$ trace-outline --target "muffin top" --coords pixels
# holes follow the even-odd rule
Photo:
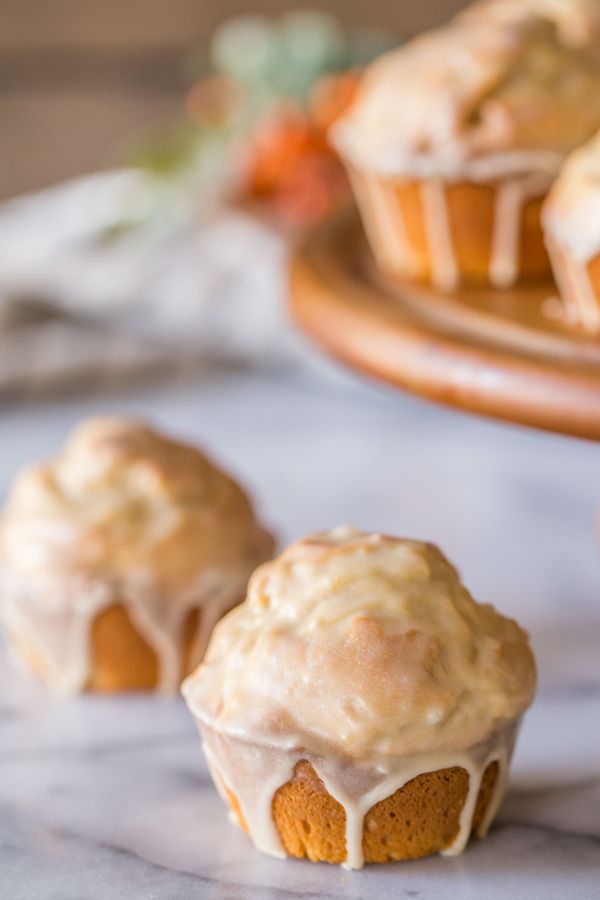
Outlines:
[[[344,157],[357,166],[394,176],[493,179],[510,173],[555,172],[566,154],[589,138],[600,125],[600,30],[598,0],[492,0],[474,6],[443,27],[417,38],[374,62],[367,70],[357,98],[346,117],[335,125],[331,137]]]
[[[546,18],[555,23],[564,42],[576,46],[592,45],[600,36],[600,0],[479,0],[461,13],[461,18],[484,16],[488,21],[513,22],[534,16]]]
[[[280,557],[257,570],[250,582],[247,600],[218,624],[203,663],[184,684],[184,694],[193,713],[206,725],[253,742],[305,749],[325,755],[333,749],[353,758],[465,749],[487,739],[524,711],[532,700],[535,684],[535,666],[527,636],[515,622],[498,614],[491,606],[477,604],[462,585],[456,571],[434,545],[365,533],[345,527],[307,538],[289,547]]]
[[[254,566],[270,557],[273,546],[272,538],[258,525],[247,497],[238,485],[195,448],[170,439],[140,422],[118,418],[93,418],[81,424],[71,435],[62,453],[54,460],[25,469],[16,479],[0,520],[0,562],[4,571],[31,579],[96,576],[112,578],[148,576],[156,587],[169,591],[186,588],[201,572],[211,568]]]
[[[543,212],[544,226],[556,241],[569,250],[576,259],[585,262],[596,256],[600,251],[600,132],[593,139],[569,156],[559,174],[544,205]]]

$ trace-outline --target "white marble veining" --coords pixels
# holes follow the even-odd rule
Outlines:
[[[260,900],[416,897],[425,900],[596,900],[600,895],[600,631],[599,448],[595,445],[472,419],[342,377],[325,379],[228,372],[101,396],[28,404],[0,411],[0,488],[5,488],[14,469],[25,460],[53,453],[74,421],[96,409],[146,414],[177,433],[200,440],[244,479],[259,500],[264,515],[285,540],[341,522],[436,540],[460,567],[476,597],[489,600],[530,628],[540,664],[540,691],[518,743],[511,788],[490,836],[457,859],[438,858],[348,872],[336,867],[261,857],[230,823],[207,775],[194,726],[181,701],[135,696],[114,699],[91,696],[54,701],[0,660],[0,899],[5,900]]]

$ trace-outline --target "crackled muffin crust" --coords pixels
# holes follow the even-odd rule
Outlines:
[[[360,867],[363,862],[405,858],[438,851],[461,852],[473,827],[484,833],[500,801],[519,718],[531,701],[535,683],[535,666],[526,636],[516,623],[473,600],[444,556],[434,546],[343,528],[303,540],[253,574],[246,601],[217,626],[203,664],[184,684],[184,694],[201,730],[207,759],[217,786],[259,848],[275,855],[285,853]],[[417,822],[413,811],[427,810]]]
[[[57,459],[26,469],[17,477],[0,520],[0,616],[10,639],[42,677],[59,689],[71,691],[90,687],[103,690],[158,686],[169,691],[177,687],[183,674],[199,661],[216,620],[243,597],[248,576],[255,566],[271,556],[272,538],[258,525],[249,501],[240,487],[195,448],[175,441],[134,420],[101,417],[80,424]]]

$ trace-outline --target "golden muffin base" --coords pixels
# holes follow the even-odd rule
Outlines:
[[[586,263],[575,260],[567,251],[548,236],[547,241],[555,279],[559,288],[567,322],[577,326],[591,334],[600,334],[600,253]]]
[[[451,845],[459,830],[460,813],[468,793],[469,775],[463,768],[453,767],[417,776],[389,797],[376,804],[365,816],[363,831],[363,848],[365,863],[378,863],[414,859],[440,852]],[[297,763],[291,780],[276,791],[272,804],[272,814],[284,850],[290,856],[309,859],[314,862],[343,863],[346,859],[346,817],[344,809],[327,791],[311,764],[305,760]],[[474,811],[471,830],[476,830],[481,823],[489,805],[499,772],[498,762],[492,762],[486,768]],[[226,795],[241,827],[249,831],[236,796],[226,787]]]
[[[441,188],[447,216],[449,238],[459,283],[492,284],[494,230],[496,225],[498,191],[502,183],[402,181],[383,178],[377,175],[351,171],[351,179],[367,235],[378,265],[389,276],[426,282],[436,282],[435,252],[424,196],[428,187]],[[550,273],[550,263],[544,240],[540,218],[543,195],[524,200],[520,209],[519,234],[516,238],[515,281],[547,278]]]
[[[89,644],[90,675],[85,689],[103,693],[156,689],[158,683],[159,664],[157,655],[141,636],[132,623],[123,604],[113,604],[102,611],[95,618],[90,629]],[[194,643],[200,622],[201,610],[191,609],[185,620],[182,632],[182,659],[181,680],[192,671],[195,662],[192,658]],[[26,663],[40,680],[50,683],[51,679],[45,660],[29,642],[16,636],[17,650]]]
[[[102,611],[96,618],[92,626],[90,638],[90,677],[86,689],[101,692],[113,692],[152,689],[158,685],[159,664],[156,653],[144,640],[131,622],[124,605],[116,604]],[[182,657],[181,680],[194,668],[191,656],[201,614],[198,609],[191,609],[185,620],[182,631]]]

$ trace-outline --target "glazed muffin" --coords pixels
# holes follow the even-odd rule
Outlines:
[[[244,597],[249,573],[272,555],[273,540],[258,524],[247,496],[237,484],[196,449],[163,436],[141,423],[125,419],[100,418],[88,420],[75,430],[62,453],[53,461],[26,469],[17,477],[0,520],[0,618],[10,648],[44,681],[59,691],[148,689],[177,690],[183,677],[199,663],[215,622]]]
[[[520,717],[533,698],[536,671],[527,636],[516,623],[499,615],[491,606],[477,604],[462,586],[456,571],[433,545],[341,528],[302,540],[253,574],[246,601],[226,616],[216,628],[203,663],[183,684],[183,693],[200,730],[207,762],[217,787],[241,827],[247,831],[258,849],[275,856],[295,856],[360,868],[364,863],[409,859],[434,853],[459,854],[473,831],[484,836],[502,798]]]
[[[476,16],[485,16],[488,22],[514,23],[532,15],[537,15],[548,19],[556,25],[564,42],[574,47],[586,46],[591,49],[600,37],[600,3],[596,0],[479,0],[461,13],[461,17]]]
[[[597,5],[587,0],[494,0],[475,5],[444,27],[424,35],[376,61],[367,71],[357,98],[347,115],[332,128],[332,140],[346,163],[370,242],[380,268],[394,278],[429,281],[441,289],[451,289],[463,282],[509,287],[521,280],[549,276],[549,263],[540,223],[541,204],[567,153],[587,140],[600,125],[600,48]]]
[[[547,246],[564,305],[566,320],[591,333],[600,332],[600,133],[586,145],[573,153],[565,163],[544,206],[543,215]]]

